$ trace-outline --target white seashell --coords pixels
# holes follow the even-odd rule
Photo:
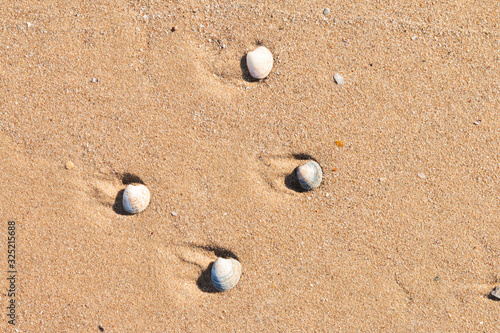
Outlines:
[[[132,185],[134,184],[129,184],[124,191],[123,196],[123,207],[128,213],[135,214],[140,212],[144,210],[148,205],[150,201],[150,192],[146,186],[142,184]]]
[[[299,182],[302,188],[307,191],[315,188],[319,186],[322,180],[322,170],[320,166],[316,161],[310,161],[305,164],[297,168],[296,174]]]
[[[273,57],[271,52],[264,46],[260,46],[253,51],[249,52],[246,57],[247,66],[251,76],[257,79],[263,79],[268,76],[272,68],[273,64]]]
[[[217,290],[222,291],[226,291],[231,289],[237,284],[240,279],[241,275],[241,264],[237,260],[230,258],[226,259],[219,257],[214,263],[211,270],[211,280],[213,285]]]
[[[345,82],[343,78],[340,74],[336,73],[334,74],[334,78],[337,84],[340,85],[344,84],[344,82]]]

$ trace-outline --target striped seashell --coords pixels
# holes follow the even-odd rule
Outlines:
[[[320,166],[316,161],[310,161],[305,164],[297,168],[296,172],[297,178],[302,188],[307,191],[315,188],[319,186],[322,180],[322,170]]]
[[[249,72],[252,77],[258,79],[263,79],[268,76],[273,66],[273,57],[271,52],[265,46],[260,46],[253,51],[249,52],[246,57],[246,61]]]
[[[132,185],[134,184],[129,184],[124,191],[123,196],[123,207],[127,213],[135,214],[141,212],[147,207],[150,201],[150,192],[146,186],[142,184]]]
[[[211,270],[211,280],[213,285],[217,290],[221,291],[225,291],[229,290],[235,286],[239,282],[241,275],[241,264],[237,260],[230,258],[226,259],[219,257],[214,263]]]

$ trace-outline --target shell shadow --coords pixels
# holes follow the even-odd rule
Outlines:
[[[127,184],[137,183],[145,185],[144,181],[138,176],[134,174],[128,173],[122,173],[124,174],[119,174],[119,178],[121,179],[123,185],[129,185]]]
[[[252,77],[249,72],[246,62],[246,53],[240,60],[240,67],[242,71],[242,77],[245,81],[250,82],[258,82],[259,80]]]
[[[211,281],[211,271],[213,264],[214,263],[210,263],[208,267],[204,270],[203,270],[201,274],[198,278],[196,282],[197,287],[202,291],[208,293],[219,293],[222,291],[217,290],[213,285]]]
[[[228,258],[232,258],[237,260],[239,261],[238,257],[232,251],[222,247],[215,245],[201,245],[190,243],[184,243],[190,247],[202,249],[207,251],[212,252],[218,257]]]
[[[123,203],[122,205],[123,199],[124,189],[123,189],[119,191],[115,199],[115,201],[112,207],[113,211],[118,214],[128,216],[134,214],[128,213],[123,207]]]
[[[297,177],[296,173],[298,167],[293,170],[293,172],[285,177],[284,183],[287,188],[296,192],[302,193],[303,192],[307,192],[307,190],[303,189],[300,184]]]
[[[310,155],[305,153],[295,153],[297,154],[292,154],[292,157],[299,160],[313,160],[317,162],[318,162],[317,160]]]

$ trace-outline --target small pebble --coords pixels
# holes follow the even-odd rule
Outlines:
[[[74,168],[74,163],[70,161],[68,161],[67,163],[66,161],[65,168],[68,170],[70,170]]]
[[[92,83],[97,83],[98,81],[98,79],[96,78],[92,78]]]
[[[174,32],[178,30],[178,27],[177,26],[173,26],[171,29],[171,32]]]
[[[171,215],[173,216],[177,216],[179,215],[175,212],[171,212]]]
[[[413,40],[417,40],[418,38],[418,36],[414,36],[410,38]]]
[[[379,182],[383,182],[387,181],[387,178],[385,177],[381,177],[379,180]]]
[[[427,178],[426,177],[426,175],[422,173],[418,173],[418,177],[422,178],[423,179]]]
[[[336,141],[336,145],[340,148],[342,148],[344,145],[345,144],[341,141]]]
[[[490,294],[491,298],[495,299],[496,300],[500,300],[500,287],[495,287],[491,292]]]
[[[335,75],[334,73],[334,78],[337,84],[340,85],[344,84],[344,80],[342,76],[340,74],[336,73]]]
[[[325,8],[323,12],[324,15],[329,15],[330,13],[330,9],[329,8]]]
[[[481,120],[478,120],[472,123],[475,125],[479,125],[481,122]]]

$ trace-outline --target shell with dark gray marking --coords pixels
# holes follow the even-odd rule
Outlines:
[[[214,263],[211,270],[211,281],[213,285],[217,290],[221,291],[225,291],[229,290],[235,286],[239,282],[241,275],[241,266],[240,262],[235,259],[231,258],[227,259],[219,257]]]
[[[500,300],[500,287],[496,287],[491,291],[490,296],[491,297],[496,300]]]
[[[316,161],[310,161],[305,164],[297,168],[296,173],[297,178],[302,188],[307,191],[315,188],[319,186],[322,180],[322,170],[320,166]]]

